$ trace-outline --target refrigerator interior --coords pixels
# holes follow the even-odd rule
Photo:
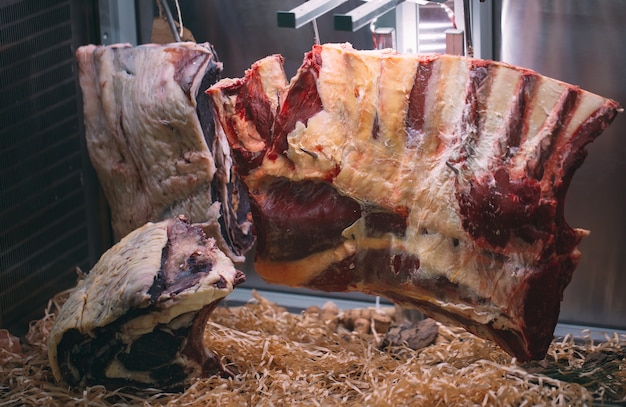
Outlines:
[[[106,204],[88,159],[83,141],[80,91],[77,84],[73,52],[81,44],[123,42],[146,43],[157,8],[153,1],[0,0],[0,162],[0,326],[24,331],[30,319],[39,316],[51,295],[74,284],[77,267],[87,271],[112,242]],[[480,55],[531,68],[543,74],[572,83],[626,105],[626,24],[625,0],[527,0],[488,0],[474,4],[479,25],[474,39],[482,48]],[[564,332],[580,326],[626,330],[626,251],[622,250],[626,242],[626,159],[626,145],[621,139],[626,132],[626,117],[623,113],[589,149],[589,157],[573,179],[566,205],[566,217],[571,225],[593,231],[580,245],[583,257],[562,302],[560,329]],[[257,0],[180,1],[182,20],[198,42],[212,42],[224,66],[223,77],[240,77],[253,62],[275,52],[284,56],[287,75],[292,76],[316,38],[310,23],[298,29],[277,27],[276,11],[296,8],[302,0],[270,0],[260,6]],[[293,309],[322,304],[331,299],[344,308],[374,304],[376,299],[368,295],[323,293],[266,284],[254,273],[251,254],[246,266],[249,281],[229,297],[230,302],[248,301],[254,288],[272,300]],[[332,14],[347,12],[364,2],[349,0],[316,20],[320,42],[351,42],[355,48],[371,49],[375,46],[369,24],[354,32],[334,30]],[[401,34],[401,23],[393,11],[379,19],[380,26],[392,26]]]

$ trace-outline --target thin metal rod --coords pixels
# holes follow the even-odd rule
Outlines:
[[[173,16],[169,7],[167,0],[160,0],[160,3],[165,12],[166,19],[169,25],[171,31],[173,35],[175,42],[181,42],[181,39],[177,28],[174,21]]]
[[[314,44],[316,45],[320,45],[321,43],[320,34],[319,36],[319,31],[316,18],[311,21],[313,31],[314,39]]]
[[[471,0],[463,0],[464,14],[465,33],[466,45],[466,56],[473,57],[474,53],[473,47],[472,32],[471,5],[472,7]]]
[[[375,18],[394,8],[405,0],[372,0],[360,6],[345,14],[335,14],[334,19],[334,29],[341,31],[355,31],[370,23]]]

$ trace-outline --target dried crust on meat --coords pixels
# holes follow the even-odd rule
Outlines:
[[[588,231],[569,227],[564,217],[564,200],[570,180],[586,156],[585,146],[599,135],[621,109],[616,102],[526,69],[497,62],[446,55],[402,55],[390,50],[359,51],[344,43],[313,46],[294,78],[287,83],[279,54],[257,61],[241,79],[226,79],[209,88],[219,124],[231,146],[238,170],[250,194],[257,237],[256,270],[268,282],[331,291],[361,291],[384,296],[399,304],[418,307],[439,320],[459,324],[481,337],[494,340],[508,352],[522,360],[543,358],[552,338],[563,293],[579,260],[578,242]]]
[[[222,249],[239,261],[243,261],[243,255],[253,244],[248,215],[247,197],[241,195],[238,177],[232,170],[232,161],[226,140],[215,133],[211,109],[204,108],[209,102],[203,91],[219,79],[222,66],[210,44],[185,42],[161,45],[151,44],[136,46],[117,44],[106,46],[85,45],[76,50],[82,94],[86,141],[88,153],[110,207],[112,228],[118,239],[148,222],[155,222],[183,214],[193,223],[206,222],[213,224],[223,237],[215,236]]]
[[[204,332],[206,320],[215,306],[246,278],[235,268],[231,260],[216,247],[215,240],[205,235],[200,226],[190,224],[183,216],[156,223],[149,223],[130,233],[105,253],[87,275],[79,281],[58,314],[48,340],[49,359],[55,379],[74,385],[102,384],[116,386],[127,384],[165,388],[177,388],[190,378],[211,374],[228,374],[219,360],[204,344]]]

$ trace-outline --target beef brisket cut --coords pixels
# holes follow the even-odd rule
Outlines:
[[[210,102],[204,91],[219,79],[221,66],[210,44],[176,43],[163,45],[150,44],[133,47],[127,44],[104,46],[85,45],[77,50],[80,84],[83,96],[83,107],[87,149],[110,207],[113,231],[118,239],[149,221],[154,222],[184,214],[193,222],[209,222],[224,237],[217,241],[221,248],[240,260],[254,242],[250,228],[248,199],[238,177],[231,169],[232,162],[226,139],[215,134],[212,110],[207,107]]]
[[[104,254],[90,272],[74,288],[58,314],[50,334],[48,344],[49,359],[55,378],[71,385],[89,385],[102,384],[114,387],[129,385],[167,389],[178,389],[190,378],[217,374],[230,375],[219,359],[203,342],[207,319],[214,307],[240,283],[245,280],[244,274],[235,269],[231,260],[216,247],[214,239],[207,237],[199,225],[191,224],[182,216],[157,223],[149,223],[131,232]]]
[[[574,173],[586,156],[585,146],[601,133],[620,109],[617,103],[532,71],[497,62],[444,55],[425,56],[401,55],[391,51],[356,51],[348,44],[314,46],[292,81],[288,83],[278,54],[257,61],[241,79],[225,79],[208,89],[217,114],[217,132],[226,134],[237,168],[249,192],[258,243],[255,270],[268,282],[328,291],[360,291],[386,297],[401,305],[416,307],[440,321],[458,324],[479,336],[492,340],[520,360],[543,358],[552,339],[564,291],[579,260],[578,243],[588,232],[570,227],[564,217],[565,194]]]

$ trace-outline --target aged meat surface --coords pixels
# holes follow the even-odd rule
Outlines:
[[[133,231],[105,253],[86,277],[79,282],[57,316],[48,344],[49,358],[55,378],[71,385],[105,384],[114,387],[123,385],[154,386],[167,389],[181,387],[187,378],[217,374],[230,374],[215,354],[205,347],[203,337],[207,318],[218,302],[232,291],[234,287],[245,280],[244,274],[235,269],[231,260],[216,247],[214,239],[207,237],[199,225],[190,223],[182,216],[157,223],[149,223]]]
[[[222,136],[215,136],[212,112],[208,107],[209,99],[203,91],[220,78],[221,67],[210,44],[176,43],[177,44],[131,46],[127,44],[100,46],[88,45],[78,49],[79,76],[83,97],[84,119],[88,152],[111,209],[112,228],[119,239],[149,221],[157,221],[184,214],[193,222],[208,222],[221,231],[220,247],[234,256],[240,256],[251,247],[253,240],[250,230],[248,201],[239,179],[231,167],[232,162],[227,142]]]
[[[399,304],[417,307],[437,319],[461,325],[481,337],[490,339],[521,360],[543,358],[552,337],[564,291],[579,260],[578,242],[588,232],[570,227],[564,218],[565,195],[572,176],[586,156],[585,146],[601,133],[619,111],[618,103],[524,69],[489,61],[450,56],[409,56],[387,51],[354,51],[349,44],[315,46],[288,85],[280,56],[270,56],[255,63],[242,79],[225,79],[209,89],[219,121],[217,132],[224,132],[232,148],[236,164],[250,195],[258,243],[255,265],[257,272],[269,282],[332,291],[361,291],[387,297]]]

